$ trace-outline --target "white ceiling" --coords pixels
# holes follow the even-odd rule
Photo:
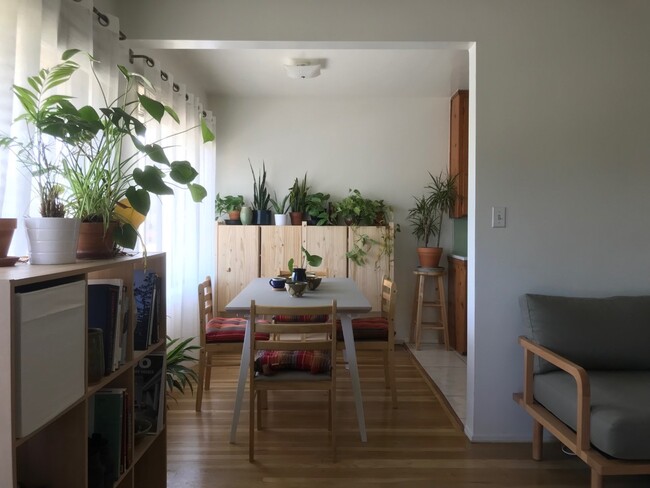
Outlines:
[[[203,84],[209,96],[272,97],[449,97],[458,89],[468,89],[468,51],[460,49],[265,49],[181,49],[174,52],[183,59],[183,64],[191,70],[194,80]],[[320,60],[323,66],[319,77],[310,79],[290,79],[286,74],[283,64],[290,64],[292,59]]]

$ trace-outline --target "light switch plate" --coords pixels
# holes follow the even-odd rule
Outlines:
[[[492,207],[492,228],[502,228],[506,227],[506,207]]]

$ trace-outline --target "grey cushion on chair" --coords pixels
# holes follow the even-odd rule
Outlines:
[[[591,444],[603,452],[618,459],[635,460],[650,460],[650,382],[650,371],[589,371],[591,393]],[[577,410],[576,381],[568,374],[560,370],[547,373],[535,375],[534,388],[534,398],[575,431]]]
[[[585,298],[552,296],[528,294],[521,297],[520,303],[525,323],[529,330],[528,336],[538,343],[588,370],[650,370],[650,296],[627,296],[603,298]],[[541,373],[558,369],[544,361],[536,358],[535,373]]]

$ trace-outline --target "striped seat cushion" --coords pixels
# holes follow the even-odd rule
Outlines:
[[[381,341],[388,341],[388,319],[381,317],[363,317],[353,319],[352,324],[354,339],[356,341],[372,340]],[[337,341],[343,341],[343,336],[340,321],[337,324]]]
[[[326,322],[330,319],[328,315],[277,315],[273,317],[274,323],[290,323],[301,322],[305,323],[310,322]]]
[[[242,318],[215,317],[209,321],[206,327],[206,343],[230,343],[243,342],[247,323],[246,319]],[[260,333],[256,333],[256,340],[268,340],[270,334]]]
[[[262,375],[269,376],[279,371],[307,371],[313,374],[329,373],[331,365],[330,355],[328,351],[316,350],[283,351],[267,350],[261,350],[256,353],[255,366],[255,371]]]

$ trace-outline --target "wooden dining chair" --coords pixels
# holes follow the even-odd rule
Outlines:
[[[250,397],[249,406],[249,461],[254,462],[255,428],[255,420],[257,420],[257,429],[262,430],[262,401],[266,392],[273,390],[323,390],[329,392],[329,403],[328,428],[330,432],[332,455],[336,459],[336,349],[336,300],[330,306],[308,307],[280,307],[256,306],[255,302],[251,301],[250,314],[252,339],[250,347],[249,384]],[[327,321],[317,322],[310,321],[286,323],[271,323],[264,320],[264,316],[297,315],[307,317],[317,316],[326,317]],[[305,351],[306,343],[296,338],[294,334],[319,334],[323,339],[310,341]],[[269,334],[277,340],[259,340],[260,334]]]
[[[356,351],[376,351],[382,353],[383,357],[385,380],[386,388],[390,388],[391,394],[391,400],[393,408],[398,408],[396,385],[394,353],[395,345],[394,337],[395,331],[395,318],[397,287],[394,281],[384,275],[382,280],[381,301],[381,314],[377,316],[359,317],[352,320],[353,333]],[[337,327],[338,350],[345,349],[340,322]]]
[[[229,364],[239,364],[239,356],[241,355],[247,322],[245,318],[231,317],[215,317],[213,305],[213,290],[210,276],[207,276],[198,286],[199,324],[200,346],[198,370],[198,380],[195,410],[200,413],[202,406],[203,390],[209,390],[210,386],[212,368],[216,366],[219,360],[223,360],[222,355],[238,355],[237,359]],[[259,340],[268,340],[268,334],[262,334]]]

